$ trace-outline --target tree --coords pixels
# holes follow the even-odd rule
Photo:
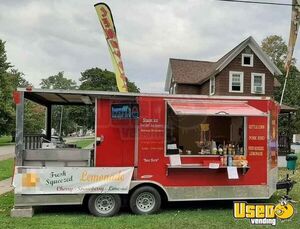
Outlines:
[[[58,74],[51,76],[45,79],[42,79],[40,84],[42,89],[76,89],[77,87],[76,82],[73,80],[64,77],[64,72],[59,72]]]
[[[276,89],[274,93],[274,97],[276,101],[280,101],[280,98],[282,93],[285,77],[286,72],[284,68],[285,59],[287,55],[288,50],[286,42],[281,37],[276,35],[272,35],[265,38],[262,42],[261,46],[265,53],[268,54],[271,59],[283,73],[281,76],[278,76],[278,79],[281,85],[280,87]],[[297,60],[293,59],[292,64],[288,78],[285,92],[283,102],[285,104],[294,107],[299,107],[300,103],[300,80],[299,75],[300,75],[299,71],[295,65]],[[293,119],[291,125],[293,133],[299,133],[300,129],[300,116],[298,113]],[[282,133],[287,133],[288,120],[287,117],[281,116],[279,120],[279,131]]]
[[[7,71],[11,66],[7,59],[5,47],[5,42],[0,39],[0,135],[5,134],[7,134],[7,130],[6,127],[7,123],[11,122],[11,110],[9,106],[8,105],[8,95],[10,91],[10,87],[9,83],[7,79],[8,75]]]
[[[60,135],[67,135],[67,134],[76,130],[77,125],[71,117],[72,110],[72,106],[63,106],[55,105],[53,106],[52,107],[52,128],[59,132]],[[58,74],[54,75],[42,80],[40,84],[42,89],[69,89],[67,90],[76,89],[77,85],[75,81],[64,76],[64,72],[58,72]]]
[[[10,68],[13,66],[7,61],[7,57],[5,49],[5,43],[0,38],[0,135],[5,134],[11,134],[14,141],[15,133],[15,106],[12,97],[13,91],[15,91],[17,87],[25,87],[30,84],[24,79],[24,74],[16,69]]]
[[[111,91],[118,91],[115,75],[114,73],[107,70],[103,70],[99,68],[92,68],[88,69],[81,73],[82,77],[78,80],[80,80],[81,84],[79,88],[82,90],[88,90]],[[85,129],[94,129],[94,116],[95,114],[94,107],[90,106],[84,106],[77,108],[72,108],[71,114],[76,123],[81,126]],[[128,81],[128,92],[134,92],[139,93],[140,89],[136,86],[134,82]]]
[[[43,129],[45,128],[45,114],[46,110],[45,107],[38,104],[34,102],[28,100],[26,101],[25,102],[24,122],[24,133],[27,134],[41,134]]]
[[[103,70],[99,68],[90,68],[92,69],[88,69],[81,73],[81,78],[79,79],[81,82],[80,89],[85,90],[90,90],[109,91],[118,91],[116,81],[115,75],[114,73],[107,70]],[[128,91],[131,92],[135,92],[139,94],[140,90],[135,84],[135,83],[128,80],[127,85],[128,83]]]
[[[284,64],[287,54],[287,46],[285,42],[281,36],[276,35],[273,35],[266,37],[262,42],[261,46],[264,51],[271,59],[280,70],[283,70]]]

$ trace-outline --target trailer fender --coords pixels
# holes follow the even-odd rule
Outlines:
[[[133,193],[133,191],[140,187],[145,186],[150,186],[156,188],[157,190],[160,194],[163,200],[169,200],[169,196],[165,188],[159,183],[154,181],[146,180],[133,180],[135,181],[131,181],[129,190],[129,194]]]

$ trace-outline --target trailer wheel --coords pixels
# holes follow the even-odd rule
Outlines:
[[[150,186],[144,186],[135,190],[132,194],[130,198],[130,207],[133,213],[141,215],[153,214],[159,210],[161,205],[161,197],[158,191],[154,188]]]
[[[98,195],[93,195],[89,198],[88,205],[88,206],[90,213],[96,216],[101,217],[109,217],[113,216],[119,212],[121,205],[121,199],[119,195],[113,194],[100,194]]]

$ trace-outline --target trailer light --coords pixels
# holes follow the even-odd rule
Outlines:
[[[17,91],[14,91],[13,94],[13,100],[16,105],[20,104],[21,102],[21,93]]]

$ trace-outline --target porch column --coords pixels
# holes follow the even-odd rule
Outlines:
[[[289,152],[287,153],[291,153],[291,112],[289,112],[288,115],[288,137],[287,135],[288,139],[287,138],[288,141],[288,148]]]
[[[52,107],[51,105],[47,105],[47,109],[46,124],[46,139],[50,141],[51,141],[51,130],[52,122],[51,117],[52,111]]]
[[[19,101],[16,104],[16,140],[15,150],[16,164],[18,166],[22,166],[23,162],[23,156],[24,148],[23,144],[24,132],[24,92],[17,92],[19,97]]]

